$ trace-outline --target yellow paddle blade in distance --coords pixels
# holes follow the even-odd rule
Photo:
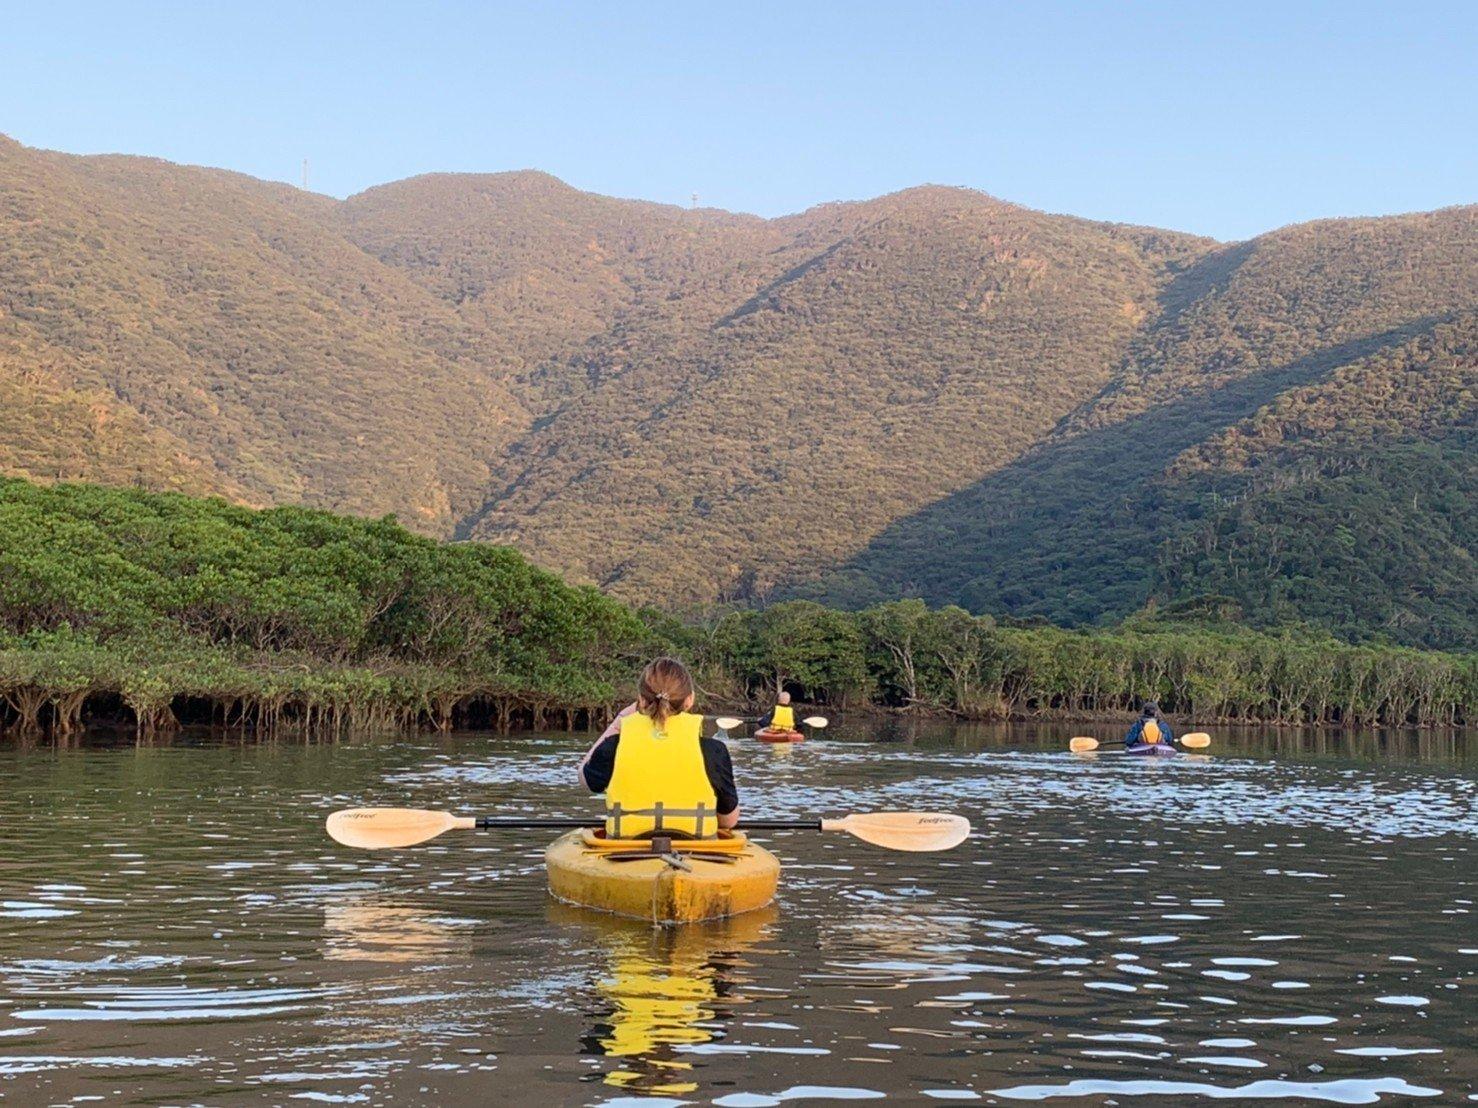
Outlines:
[[[744,721],[738,718],[732,717],[715,717],[714,722],[719,729],[727,731],[742,726]]]
[[[884,812],[849,815],[840,819],[822,819],[822,831],[841,830],[873,845],[895,850],[921,852],[948,850],[962,843],[970,834],[971,826],[966,817],[945,813]]]
[[[802,722],[807,726],[817,729],[822,729],[828,726],[829,722],[825,717],[815,716],[805,718]]]
[[[473,817],[458,818],[447,812],[415,809],[381,808],[360,808],[333,812],[326,821],[327,833],[342,845],[365,849],[382,849],[404,847],[424,842],[454,828],[472,828],[476,825]]]
[[[1087,752],[1097,750],[1100,744],[1097,739],[1089,737],[1075,737],[1070,740],[1069,749],[1073,752]]]
[[[1197,749],[1208,747],[1211,743],[1211,736],[1203,732],[1194,732],[1182,736],[1179,740],[1179,744],[1185,747]]]

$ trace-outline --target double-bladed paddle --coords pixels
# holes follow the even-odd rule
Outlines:
[[[1126,740],[1100,740],[1089,737],[1075,737],[1070,740],[1069,750],[1076,753],[1091,752],[1104,745],[1123,745]],[[1211,736],[1203,731],[1185,734],[1172,742],[1190,749],[1200,749],[1208,747],[1211,742]]]
[[[747,723],[759,722],[762,717],[741,718],[737,717],[715,717],[714,721],[720,730],[727,731]],[[816,716],[811,716],[800,721],[803,725],[817,729],[823,729],[828,726],[829,720],[824,717]]]
[[[460,817],[444,811],[400,808],[357,808],[332,813],[325,824],[329,835],[341,844],[362,849],[382,849],[412,846],[457,829],[573,829],[597,827],[599,820],[575,818],[481,817]],[[962,843],[971,831],[967,818],[949,813],[881,812],[853,814],[836,819],[801,821],[779,820],[745,820],[742,830],[811,830],[844,832],[871,844],[893,850],[920,852],[948,850]]]

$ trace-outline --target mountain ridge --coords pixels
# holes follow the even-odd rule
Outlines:
[[[684,610],[802,595],[850,605],[910,593],[1002,614],[1088,624],[1203,591],[1234,594],[1254,623],[1311,617],[1348,635],[1474,646],[1478,604],[1460,578],[1474,551],[1463,450],[1476,406],[1472,305],[1478,302],[1478,206],[1295,224],[1240,242],[1048,213],[957,186],[926,185],[772,218],[600,196],[538,171],[418,175],[339,200],[225,171],[123,155],[71,156],[0,139],[0,473],[177,488],[255,504],[300,503],[370,515],[394,512],[422,533],[514,543],[540,564],[629,599]],[[1367,567],[1279,534],[1273,508],[1308,521],[1328,516],[1328,500],[1366,513],[1351,533],[1372,552]],[[1292,552],[1268,569],[1223,533],[1237,522]],[[1369,569],[1370,616],[1339,579]],[[1410,549],[1427,532],[1451,573]],[[1409,496],[1407,462],[1439,486]],[[1400,559],[1377,553],[1399,537]]]

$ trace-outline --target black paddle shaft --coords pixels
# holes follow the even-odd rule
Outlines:
[[[542,818],[484,816],[476,818],[477,829],[578,829],[598,827],[604,821],[599,818]],[[821,821],[752,820],[743,822],[740,829],[769,830],[821,830]]]

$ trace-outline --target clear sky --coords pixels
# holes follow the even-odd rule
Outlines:
[[[1478,201],[1478,3],[1396,2],[991,3],[898,2],[568,3],[203,2],[170,4],[9,1],[0,14],[0,131],[28,144],[74,152],[141,153],[295,182],[307,156],[313,189],[340,196],[419,172],[542,168],[590,191],[636,197],[781,215],[827,200],[863,198],[926,182],[969,186],[1042,209],[1241,238],[1290,222],[1330,215],[1377,214]]]

